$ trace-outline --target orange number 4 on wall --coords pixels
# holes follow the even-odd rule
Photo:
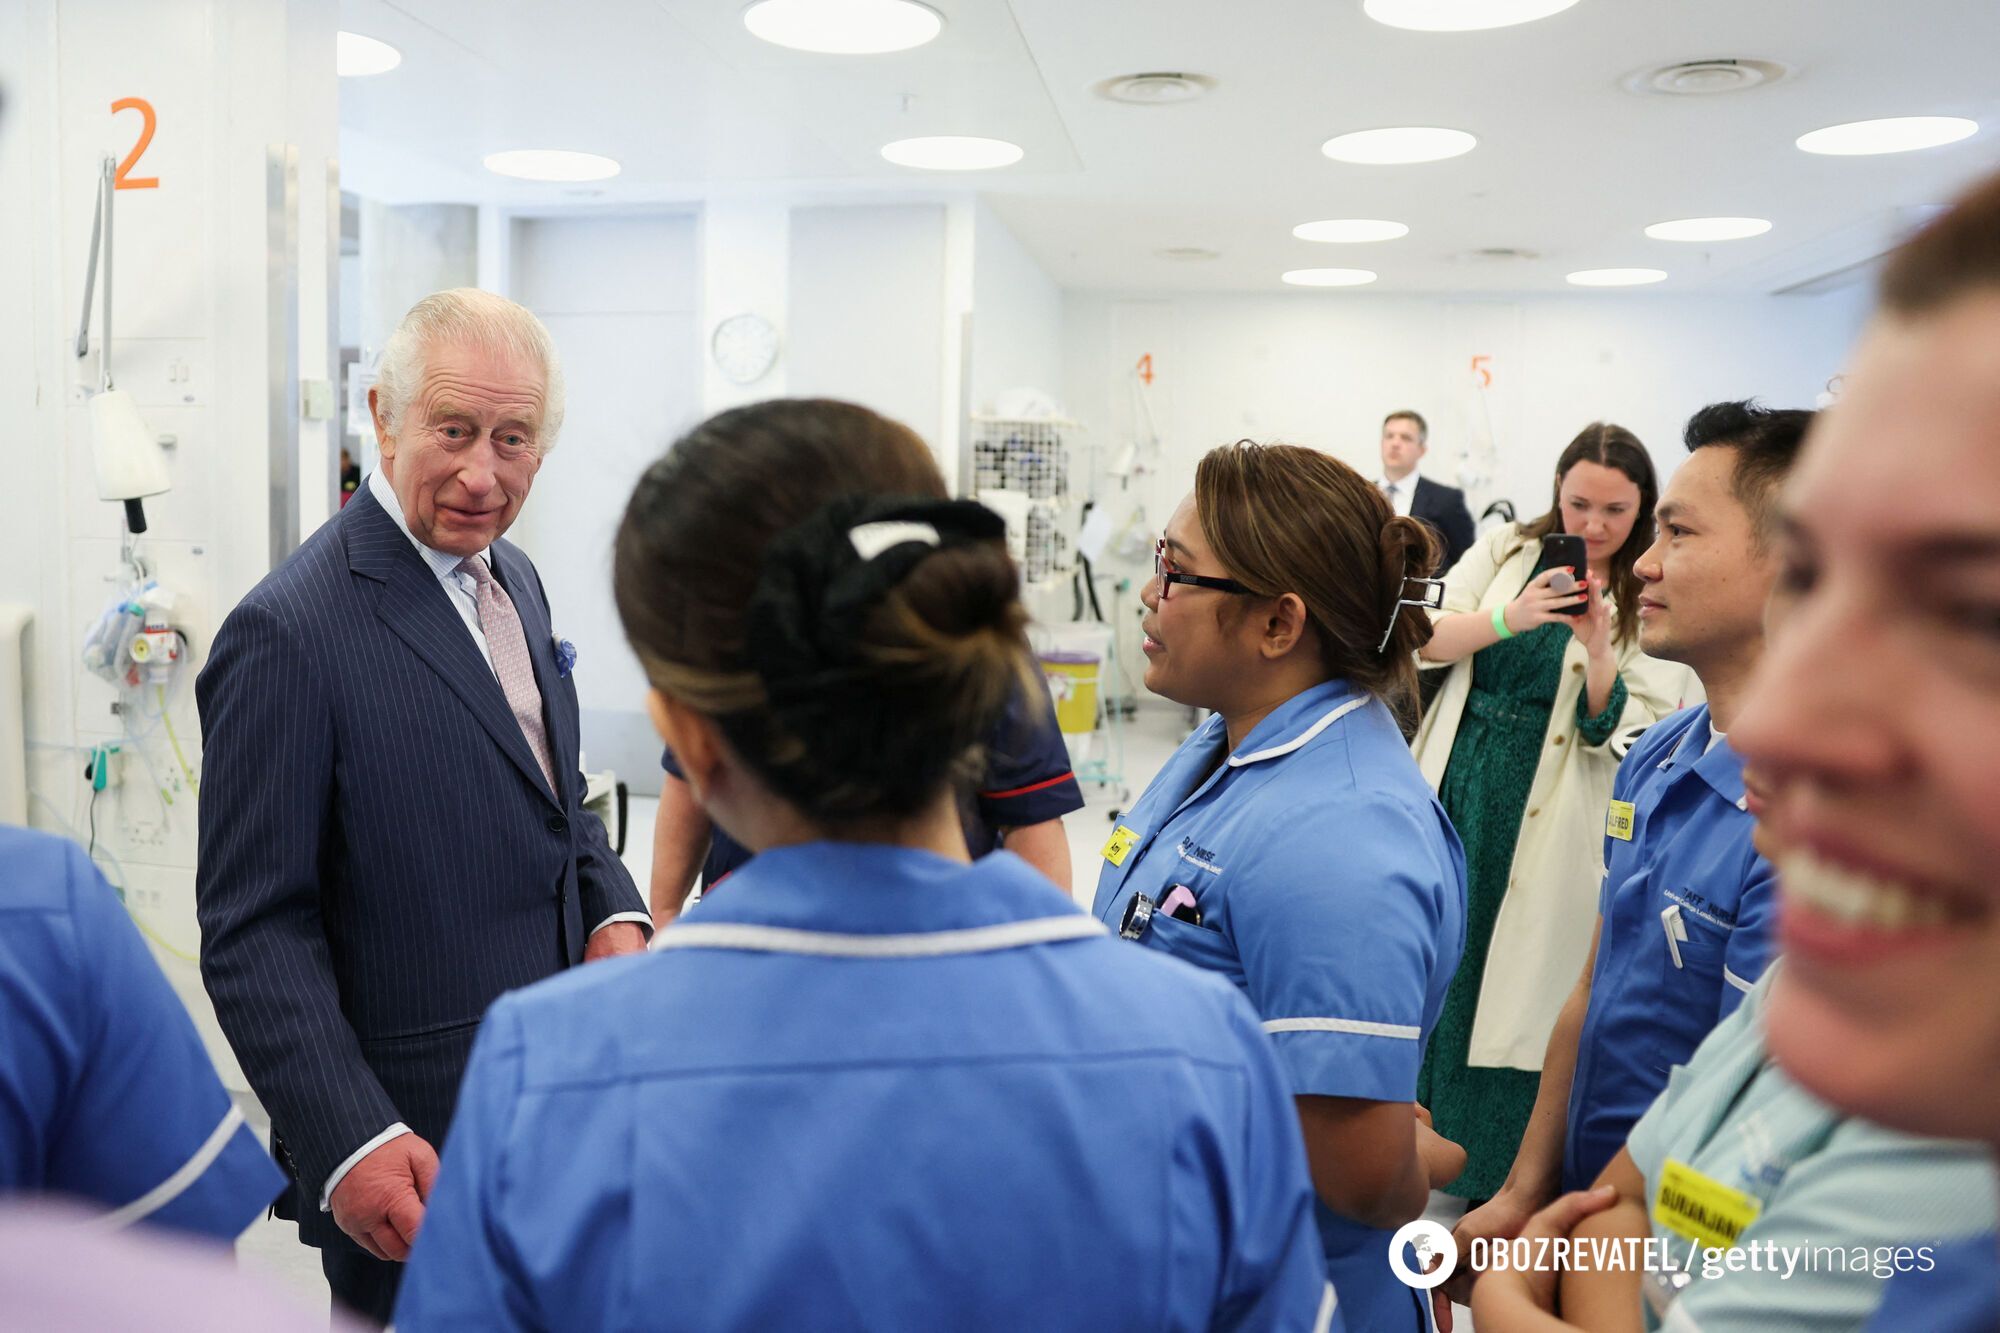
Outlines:
[[[159,188],[158,177],[134,177],[129,174],[152,141],[157,123],[156,113],[151,103],[143,98],[124,98],[110,104],[114,114],[127,109],[136,109],[143,115],[143,123],[139,138],[131,150],[119,164],[115,174],[115,189],[136,189]]]

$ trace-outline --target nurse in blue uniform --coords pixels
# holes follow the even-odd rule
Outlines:
[[[1121,820],[1104,852],[1094,910],[1108,928],[1223,977],[1247,994],[1272,1040],[1294,1094],[1319,1202],[1316,1212],[1331,1276],[1350,1327],[1388,1333],[1427,1328],[1427,1302],[1392,1274],[1389,1236],[1423,1211],[1429,1192],[1462,1169],[1463,1151],[1434,1133],[1413,1099],[1422,1056],[1464,944],[1465,874],[1461,845],[1410,754],[1391,708],[1414,706],[1414,652],[1428,637],[1435,541],[1421,522],[1396,516],[1379,491],[1342,462],[1303,447],[1243,444],[1213,450],[1198,466],[1194,491],[1169,520],[1144,600],[1148,688],[1176,702],[1214,710]]]
[[[284,1179],[219,1080],[192,1022],[116,895],[79,846],[63,839],[0,824],[0,1194],[64,1194],[98,1205],[113,1227],[144,1223],[226,1242],[240,1234],[279,1193]]]
[[[756,855],[702,911],[658,933],[654,953],[581,970],[502,998],[485,1019],[397,1311],[398,1329],[1314,1329],[1339,1319],[1312,1226],[1310,1178],[1284,1079],[1249,1006],[1223,981],[1124,945],[1011,853],[969,859],[954,784],[978,771],[978,746],[1029,672],[1015,572],[997,515],[946,495],[928,449],[910,430],[847,403],[776,401],[721,414],[684,437],[638,484],[615,544],[615,593],[626,631],[653,686],[649,708],[704,808]]]

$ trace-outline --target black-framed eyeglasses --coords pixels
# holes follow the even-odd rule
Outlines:
[[[1155,540],[1154,576],[1160,583],[1162,601],[1169,597],[1172,585],[1181,584],[1215,590],[1236,595],[1254,595],[1253,590],[1232,579],[1192,575],[1171,568],[1167,565],[1165,540]]]

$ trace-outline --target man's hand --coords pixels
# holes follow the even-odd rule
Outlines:
[[[401,1134],[375,1149],[349,1170],[329,1197],[331,1212],[340,1228],[377,1259],[399,1262],[406,1261],[424,1216],[425,1204],[440,1162],[432,1146],[414,1132]]]
[[[584,958],[585,963],[621,955],[643,952],[647,942],[646,934],[636,922],[623,921],[610,924],[596,931],[589,937]]]

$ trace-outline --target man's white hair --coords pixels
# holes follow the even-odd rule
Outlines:
[[[432,293],[412,307],[385,344],[378,363],[375,386],[382,418],[392,437],[424,374],[429,351],[441,345],[465,345],[515,355],[542,366],[544,415],[537,434],[538,453],[546,454],[554,445],[563,420],[565,402],[564,379],[553,341],[545,326],[526,308],[499,295],[475,288],[458,288]]]

